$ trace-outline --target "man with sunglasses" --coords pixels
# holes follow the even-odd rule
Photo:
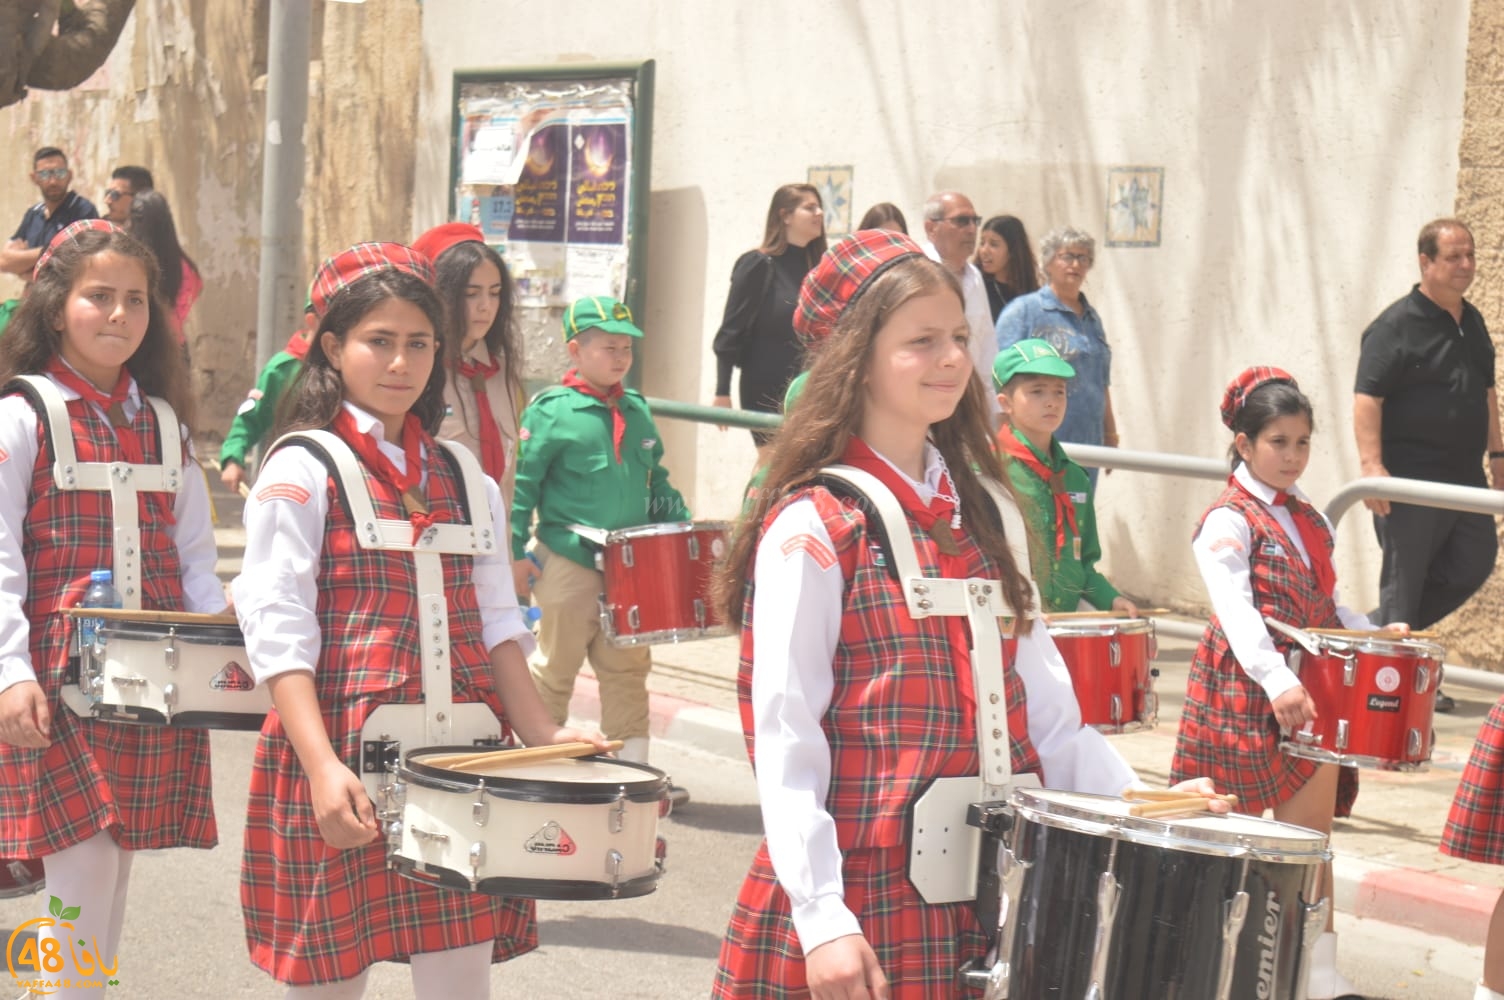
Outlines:
[[[957,277],[962,289],[965,315],[971,332],[970,350],[975,370],[984,380],[988,378],[998,351],[996,335],[983,277],[971,260],[975,252],[981,218],[966,195],[952,190],[931,195],[922,208],[926,241],[921,246],[929,257],[941,263]],[[988,390],[986,394],[996,425],[1000,410],[994,394]]]
[[[105,219],[124,227],[129,225],[131,207],[136,195],[154,189],[154,178],[147,168],[134,165],[122,165],[113,170],[104,197],[106,208]]]
[[[33,168],[30,177],[42,194],[42,201],[28,209],[14,235],[0,252],[0,270],[28,279],[41,252],[56,234],[77,220],[98,218],[99,214],[92,203],[70,189],[72,175],[65,155],[59,148],[47,146],[37,150],[33,158]]]

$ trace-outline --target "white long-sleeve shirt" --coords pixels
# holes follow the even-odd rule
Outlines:
[[[1243,671],[1264,689],[1271,701],[1300,682],[1275,644],[1254,601],[1250,575],[1251,530],[1244,517],[1229,507],[1217,507],[1208,513],[1193,543],[1193,552],[1213,606],[1233,653]],[[1285,506],[1274,504],[1275,490],[1254,477],[1245,462],[1232,475],[1261,503],[1265,505],[1303,561],[1309,566],[1310,559],[1290,511]],[[1344,628],[1363,630],[1374,628],[1367,616],[1343,606],[1334,590],[1333,599]],[[1309,500],[1294,486],[1289,492],[1303,500]],[[1310,622],[1290,622],[1297,627],[1309,626]]]
[[[274,452],[264,465],[243,513],[247,538],[242,571],[231,584],[236,608],[245,637],[248,656],[257,684],[288,671],[315,672],[322,638],[316,616],[319,568],[328,509],[328,469],[314,453],[303,447],[285,447]],[[496,482],[482,476],[492,513],[494,538],[501,540],[492,554],[475,556],[473,578],[482,624],[482,639],[488,651],[507,641],[517,642],[525,656],[535,648],[534,636],[524,623],[513,588],[510,560],[503,541],[507,538],[506,513]],[[345,402],[359,429],[374,436],[382,453],[402,472],[406,461],[403,449],[385,440],[382,424],[365,411]]]
[[[833,663],[839,638],[845,581],[839,562],[828,557],[835,547],[813,501],[791,503],[774,520],[759,543],[755,560],[752,691],[757,784],[771,862],[780,884],[791,899],[793,922],[805,952],[839,936],[860,932],[858,921],[843,900],[842,863],[834,822],[824,806],[831,776],[830,746],[820,725],[834,693]],[[1029,734],[1042,764],[1047,786],[1116,795],[1136,780],[1133,771],[1098,732],[1083,727],[1068,672],[1043,622],[1037,621],[1019,640],[1015,667],[1026,689]],[[926,482],[911,482],[923,503],[931,500],[941,479],[938,452],[927,447]]]
[[[23,556],[24,527],[33,476],[38,456],[36,413],[28,399],[18,395],[0,399],[0,692],[19,682],[38,679],[30,657],[30,623],[23,613],[30,580]],[[181,433],[188,446],[174,503],[175,524],[165,526],[178,554],[186,611],[216,613],[227,608],[223,589],[213,570],[217,559],[207,485],[194,455],[186,426]],[[126,417],[133,420],[144,402],[134,381],[122,406]],[[78,398],[78,393],[52,380],[66,401]],[[103,420],[109,419],[95,404]]]

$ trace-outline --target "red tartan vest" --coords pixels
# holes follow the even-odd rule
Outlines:
[[[113,504],[108,491],[60,490],[54,485],[52,467],[54,459],[43,412],[38,408],[38,452],[25,522],[22,550],[29,577],[24,612],[31,625],[30,649],[34,668],[45,691],[56,698],[67,659],[72,620],[56,612],[79,604],[88,588],[92,570],[111,568],[113,557]],[[140,523],[142,609],[183,610],[181,569],[176,548],[164,525],[148,514],[143,491]],[[122,461],[115,433],[94,407],[80,398],[66,403],[77,456],[82,463]],[[141,441],[144,465],[162,462],[156,414],[152,405],[141,405],[131,427]]]
[[[831,748],[832,772],[825,808],[833,816],[841,850],[905,845],[909,809],[934,778],[977,775],[980,770],[974,708],[964,697],[957,679],[958,662],[947,636],[946,617],[913,620],[874,534],[869,532],[861,505],[841,501],[823,487],[799,489],[767,514],[765,531],[785,505],[805,498],[814,501],[832,541],[845,579],[843,614],[834,662],[834,692],[821,724]],[[1041,773],[1041,764],[1027,733],[1024,685],[1012,667],[1013,641],[1005,639],[1004,664],[1013,773]],[[753,583],[745,599],[738,690],[744,734],[751,754],[753,729],[751,704]],[[964,534],[958,537],[970,577],[998,580],[1000,569]],[[932,538],[908,520],[922,574],[938,577],[938,551]]]
[[[368,713],[381,703],[421,703],[420,613],[414,561],[410,552],[361,548],[349,511],[341,498],[338,481],[332,474],[327,481],[329,505],[319,572],[317,615],[323,642],[314,682],[321,706],[343,714],[342,730],[357,734]],[[484,701],[504,721],[504,712],[493,683],[473,579],[474,556],[466,554],[439,555],[448,599],[450,658],[454,701]],[[430,510],[444,523],[470,523],[471,513],[465,509],[463,483],[441,445],[427,449],[427,497]],[[408,517],[397,492],[360,463],[377,518],[407,521]]]
[[[1320,591],[1313,571],[1301,557],[1297,548],[1265,504],[1230,484],[1208,511],[1221,507],[1230,508],[1244,518],[1250,529],[1250,581],[1255,605],[1261,614],[1301,628],[1341,627],[1332,594]],[[1310,504],[1302,502],[1289,510],[1293,518],[1302,518],[1319,526],[1329,558],[1334,548],[1334,540],[1324,520]],[[1219,619],[1214,615],[1211,620],[1218,656],[1228,652],[1229,647]],[[1271,636],[1281,653],[1288,655],[1292,642],[1281,633],[1271,631]],[[1194,534],[1198,535],[1206,517],[1204,513]]]

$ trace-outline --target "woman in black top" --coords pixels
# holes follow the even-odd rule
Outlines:
[[[712,345],[718,362],[715,405],[729,408],[732,370],[740,367],[739,395],[742,409],[778,413],[787,385],[803,366],[803,349],[792,328],[792,316],[804,276],[819,260],[826,247],[822,204],[818,191],[809,184],[787,184],[779,187],[771,199],[762,246],[743,254],[734,265],[723,320]],[[760,459],[772,433],[753,431]]]
[[[1038,268],[1023,222],[1010,214],[991,217],[983,225],[974,262],[982,273],[994,324],[1006,304],[1017,296],[1037,290],[1039,286]]]

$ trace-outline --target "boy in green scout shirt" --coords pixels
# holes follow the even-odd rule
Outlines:
[[[1069,459],[1054,436],[1066,413],[1067,382],[1076,372],[1047,341],[1027,338],[1004,349],[994,361],[993,376],[1004,421],[998,435],[999,449],[1009,456],[1008,472],[1031,527],[1030,545],[1032,569],[1046,613],[1076,611],[1084,601],[1090,608],[1137,616],[1136,606],[1112,586],[1096,568],[1101,551],[1096,529],[1090,481],[1084,469]]]
[[[244,480],[247,453],[261,443],[272,429],[278,404],[282,395],[300,371],[319,321],[310,298],[305,307],[304,324],[290,338],[283,350],[273,355],[259,375],[255,386],[237,411],[220,451],[221,480],[232,490],[239,490]]]
[[[594,562],[599,546],[571,528],[574,524],[606,532],[650,523],[688,520],[689,511],[661,463],[663,447],[644,398],[620,384],[633,362],[633,342],[643,336],[625,305],[610,297],[588,297],[572,303],[562,316],[566,348],[575,367],[564,375],[561,385],[541,392],[523,412],[515,491],[510,518],[514,581],[518,595],[530,594],[539,610],[538,649],[529,663],[540,695],[558,723],[565,722],[576,676],[587,656],[599,680],[603,731],[609,738],[624,740],[623,759],[647,762],[649,741],[649,708],[646,679],[651,663],[648,646],[613,647],[601,631],[598,602],[604,581]],[[526,550],[535,510],[538,517],[533,555],[542,569],[537,577]]]

